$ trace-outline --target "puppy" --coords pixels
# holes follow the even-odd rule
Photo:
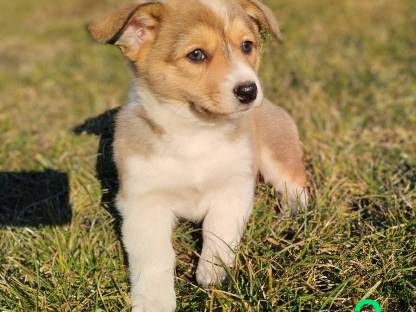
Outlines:
[[[235,257],[234,250],[238,246],[252,209],[256,178],[259,173],[279,191],[287,201],[294,213],[299,205],[306,205],[307,199],[305,188],[306,178],[297,128],[287,113],[264,98],[261,85],[257,74],[264,37],[281,38],[278,25],[270,10],[258,0],[178,0],[150,1],[140,0],[88,25],[90,32],[97,41],[117,45],[131,63],[134,75],[129,101],[120,112],[117,119],[114,147],[114,157],[119,173],[120,187],[116,205],[123,217],[122,234],[129,261],[133,311],[151,311],[166,312],[175,310],[174,270],[175,256],[171,241],[172,231],[178,218],[185,218],[197,222],[203,221],[203,246],[196,274],[198,283],[205,288],[226,278],[225,266],[232,267]]]

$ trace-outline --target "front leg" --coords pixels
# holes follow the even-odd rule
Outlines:
[[[203,247],[196,274],[198,284],[204,287],[223,281],[227,275],[223,266],[233,267],[235,258],[235,249],[239,244],[252,209],[254,193],[254,180],[250,177],[241,181],[241,178],[232,180],[223,188],[218,190],[215,195],[208,197],[211,204],[203,223]]]
[[[171,312],[175,310],[176,304],[174,286],[174,269],[175,255],[171,241],[171,236],[175,221],[174,215],[167,207],[167,203],[165,203],[159,198],[145,197],[138,199],[119,200],[118,205],[123,217],[122,232],[123,238],[123,242],[127,252],[129,265],[131,286],[131,293],[133,308],[132,312]]]

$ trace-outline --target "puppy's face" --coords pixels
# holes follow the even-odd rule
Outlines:
[[[139,81],[153,92],[159,99],[172,105],[188,105],[197,112],[212,115],[231,115],[261,104],[263,97],[261,86],[257,75],[262,41],[261,34],[267,32],[278,38],[279,34],[276,22],[267,8],[256,0],[167,0],[158,2],[146,2],[125,8],[90,25],[90,31],[97,40],[116,44],[133,63]]]

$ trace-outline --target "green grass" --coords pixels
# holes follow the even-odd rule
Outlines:
[[[379,301],[385,311],[416,311],[416,4],[415,0],[379,1],[347,0],[268,0],[283,25],[284,45],[271,45],[267,48],[261,73],[267,94],[293,115],[299,126],[305,151],[313,199],[308,209],[293,219],[280,217],[273,211],[271,191],[265,185],[259,185],[256,206],[239,253],[237,264],[227,284],[208,291],[197,287],[194,276],[200,244],[198,227],[183,222],[175,232],[174,243],[177,253],[177,279],[178,311],[350,311],[361,298],[370,297]],[[101,185],[96,172],[96,161],[100,139],[89,131],[73,131],[86,120],[118,106],[126,100],[130,72],[116,49],[93,44],[85,31],[85,23],[94,15],[120,0],[88,1],[15,0],[2,2],[0,13],[0,143],[0,222],[7,225],[0,228],[0,311],[128,311],[130,305],[127,269],[113,214],[101,204]],[[108,141],[102,138],[100,148]]]

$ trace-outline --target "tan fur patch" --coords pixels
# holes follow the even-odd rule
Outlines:
[[[271,157],[276,163],[276,167],[280,168],[284,168],[284,175],[288,177],[291,181],[303,187],[306,185],[306,175],[303,163],[303,154],[296,125],[290,115],[281,108],[273,104],[265,98],[263,105],[255,111],[254,118],[254,129],[258,153],[265,149],[271,153]]]
[[[122,194],[123,182],[123,178],[125,175],[125,168],[123,167],[127,158],[133,155],[140,155],[147,157],[152,154],[153,142],[160,139],[164,132],[163,128],[154,121],[149,118],[143,108],[143,107],[138,106],[132,109],[122,109],[118,114],[116,121],[116,129],[114,143],[114,158],[119,173],[120,187],[120,191]]]

